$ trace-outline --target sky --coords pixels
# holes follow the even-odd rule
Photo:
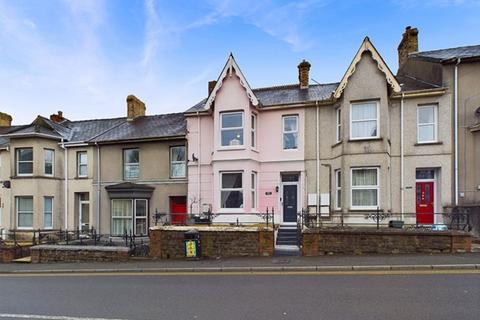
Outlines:
[[[24,124],[32,122],[38,114],[48,116],[62,109],[65,117],[72,120],[121,117],[126,115],[126,96],[132,93],[146,103],[148,114],[182,112],[206,96],[208,81],[217,79],[231,51],[252,88],[297,83],[298,79],[297,65],[303,58],[311,62],[311,78],[321,83],[335,82],[340,80],[365,36],[369,37],[392,70],[397,71],[397,47],[406,25],[419,28],[419,49],[423,51],[444,48],[480,44],[480,0],[359,0],[355,1],[329,0],[268,1],[254,0],[227,1],[215,0],[169,1],[163,0],[0,0],[0,110],[13,116],[13,124]]]

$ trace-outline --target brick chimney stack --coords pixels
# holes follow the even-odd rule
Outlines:
[[[62,111],[58,111],[57,114],[54,114],[50,115],[50,120],[54,122],[59,123],[66,119],[63,117],[63,113]]]
[[[411,26],[407,26],[403,34],[402,39],[398,47],[398,57],[399,69],[401,69],[408,60],[408,54],[415,52],[418,52],[418,34],[419,32],[417,28],[412,28]]]
[[[132,120],[136,118],[141,116],[145,116],[146,107],[145,106],[144,102],[143,102],[139,99],[133,95],[129,95],[126,99],[127,105],[127,120]]]
[[[1,112],[0,113],[0,126],[5,127],[9,127],[11,126],[12,118],[9,114]]]
[[[298,65],[299,75],[298,74],[300,89],[308,89],[309,85],[309,72],[311,65],[308,61],[304,60]]]
[[[215,87],[217,83],[217,81],[215,80],[211,81],[209,81],[208,84],[208,95],[209,97],[211,93]]]

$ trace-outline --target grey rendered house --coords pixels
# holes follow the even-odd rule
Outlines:
[[[410,35],[399,49],[402,53],[399,59],[399,69],[398,74],[404,77],[414,77],[420,80],[448,88],[450,95],[450,102],[452,106],[452,122],[454,126],[452,133],[453,145],[453,158],[452,167],[453,179],[452,184],[453,206],[474,207],[480,206],[480,93],[480,45],[468,46],[418,52],[418,29],[410,29],[405,32]]]
[[[146,236],[149,226],[154,223],[154,214],[174,211],[181,214],[186,212],[187,185],[186,180],[186,164],[185,121],[183,113],[146,116],[144,103],[130,95],[127,99],[127,116],[119,118],[70,121],[60,112],[48,118],[38,116],[30,125],[10,126],[8,122],[3,122],[0,138],[1,179],[6,187],[0,188],[1,208],[0,225],[4,230],[61,229],[73,230],[94,228],[101,234],[122,235],[125,231]]]
[[[368,212],[377,211],[393,214],[409,223],[419,222],[426,224],[439,223],[433,213],[442,211],[452,203],[452,149],[451,92],[441,84],[430,83],[411,76],[393,74],[369,39],[365,38],[342,79],[328,98],[318,102],[317,106],[306,109],[305,124],[306,140],[305,157],[307,176],[307,207],[310,212],[321,212],[325,222],[365,223]]]

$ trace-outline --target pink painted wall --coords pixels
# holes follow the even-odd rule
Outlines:
[[[193,154],[200,159],[201,169],[201,204],[210,204],[214,213],[225,212],[237,212],[241,213],[262,212],[273,207],[276,213],[276,219],[281,219],[281,172],[300,172],[299,193],[299,210],[305,203],[304,195],[304,112],[303,108],[272,110],[257,108],[252,105],[238,77],[234,74],[225,78],[222,85],[216,95],[214,110],[210,115],[200,116],[192,116],[187,118],[189,161]],[[243,171],[243,184],[244,206],[241,210],[220,209],[220,175],[221,171]],[[220,146],[220,113],[227,111],[244,111],[244,145],[234,150],[230,149],[226,150]],[[283,150],[282,129],[282,119],[283,115],[298,115],[298,148],[294,150]],[[198,169],[198,163],[190,161],[188,169],[188,195],[191,212],[198,213],[198,184],[199,180]],[[257,209],[252,208],[250,177],[252,171],[257,172]],[[257,116],[257,145],[254,150],[251,146],[251,133],[250,118],[253,111]],[[201,132],[200,151],[198,144],[199,131],[198,126],[199,118]],[[275,192],[278,185],[280,192]],[[272,195],[265,195],[268,191]]]

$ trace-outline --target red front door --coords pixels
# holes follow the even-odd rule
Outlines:
[[[186,198],[185,196],[176,196],[174,197],[170,197],[170,203],[171,221],[173,225],[182,225],[186,224],[186,215],[187,211]]]
[[[417,224],[434,224],[434,182],[416,182],[416,216]]]

